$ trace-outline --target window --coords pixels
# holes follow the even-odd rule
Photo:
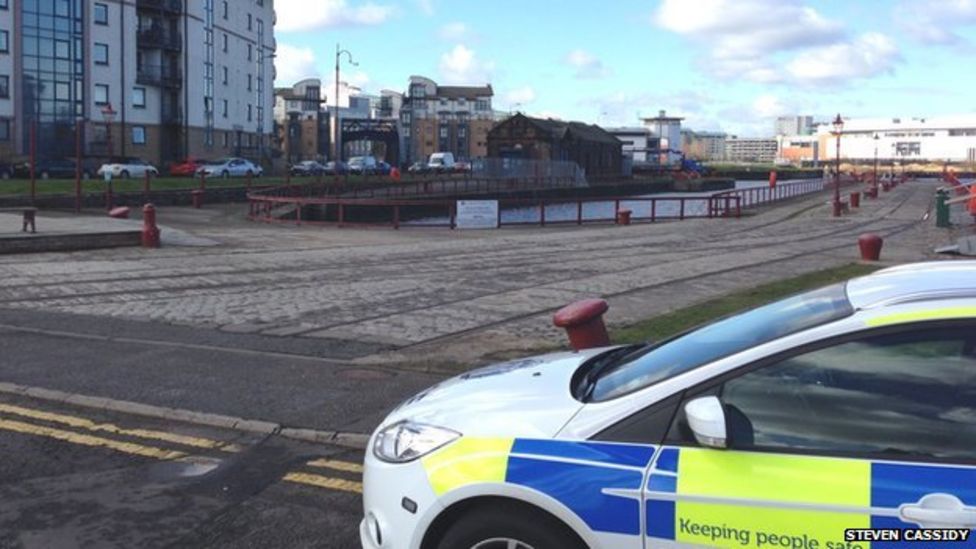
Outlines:
[[[222,115],[225,119],[226,118],[228,117],[229,107],[229,103],[227,99],[223,99],[222,102]]]
[[[247,121],[252,121],[252,114],[253,108],[252,104],[248,104],[247,111]]]
[[[248,74],[247,77],[247,91],[252,91],[252,87],[253,81],[252,74]]]
[[[0,142],[10,141],[10,119],[0,119]]]
[[[976,369],[976,340],[972,325],[955,324],[859,338],[797,356],[749,372],[725,382],[718,394],[729,413],[730,443],[736,449],[801,450],[815,453],[864,455],[902,459],[909,457],[972,461],[976,459]]]
[[[109,48],[108,44],[102,43],[95,43],[93,50],[93,58],[95,63],[101,65],[108,65],[109,61]]]
[[[104,84],[95,84],[94,89],[94,100],[96,105],[105,105],[109,103],[109,86]]]
[[[256,108],[257,120],[260,123],[264,122],[263,121],[263,108],[259,106]]]
[[[9,53],[9,32],[5,30],[0,30],[0,53]]]
[[[95,3],[94,6],[93,13],[94,23],[101,25],[108,25],[108,5],[103,3]]]
[[[490,110],[490,104],[488,100],[478,99],[476,103],[475,109],[479,111],[486,111]]]
[[[222,146],[227,149],[229,142],[229,132],[222,132],[221,135]]]
[[[0,99],[7,99],[10,97],[9,92],[9,75],[0,75]]]
[[[132,126],[132,143],[136,145],[142,145],[146,144],[146,131],[144,126]]]
[[[222,3],[222,15],[223,19],[227,20],[229,16],[229,1],[225,0]]]
[[[222,83],[226,86],[229,82],[229,71],[227,66],[223,66],[222,69]]]
[[[253,61],[253,48],[252,44],[248,43],[247,46],[247,60],[249,61]]]
[[[133,90],[132,101],[133,107],[138,108],[145,108],[146,104],[146,89],[142,87],[134,87]]]
[[[722,358],[794,333],[849,316],[853,310],[846,297],[845,285],[839,284],[790,298],[724,319],[655,345],[638,347],[617,357],[613,364],[606,366],[595,380],[579,383],[577,397],[589,401],[605,401],[641,389]]]
[[[227,33],[222,34],[222,51],[224,52],[228,52],[229,48],[229,38]]]
[[[253,19],[252,14],[248,13],[247,16],[247,30],[249,31],[253,30]]]
[[[7,10],[9,7],[9,0],[0,0],[0,9]]]

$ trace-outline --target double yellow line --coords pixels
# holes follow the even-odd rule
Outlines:
[[[96,435],[105,434],[122,436],[145,440],[171,443],[195,449],[231,453],[241,452],[242,448],[234,443],[155,430],[123,428],[109,423],[98,423],[86,418],[49,412],[7,404],[0,403],[0,414],[64,426],[75,430],[66,430],[0,416],[0,430],[54,439],[82,446],[104,448],[127,454],[161,460],[195,460],[189,452],[166,449],[134,442],[121,441]],[[362,493],[362,483],[334,477],[295,471],[290,472],[283,477],[285,481],[334,490],[358,493]],[[318,459],[306,463],[312,467],[362,475],[362,466],[356,463],[327,459]],[[79,431],[85,431],[98,434],[87,434]]]

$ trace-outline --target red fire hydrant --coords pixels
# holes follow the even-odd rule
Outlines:
[[[146,203],[143,208],[143,219],[142,242],[142,246],[148,248],[160,248],[160,231],[156,223],[156,208],[152,203]]]
[[[201,208],[203,203],[204,191],[200,189],[196,189],[191,191],[192,206],[197,209]]]
[[[883,240],[879,235],[872,233],[867,233],[860,236],[858,240],[858,243],[860,251],[861,259],[865,261],[880,261],[880,255],[883,244]]]
[[[565,329],[569,338],[571,347],[577,351],[593,348],[605,347],[610,345],[610,339],[603,321],[602,316],[609,308],[607,302],[601,299],[587,299],[569,305],[561,309],[554,315],[553,320],[555,326]]]
[[[850,208],[860,208],[860,192],[852,192],[850,195]]]

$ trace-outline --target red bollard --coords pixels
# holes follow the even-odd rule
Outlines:
[[[860,208],[860,192],[852,192],[850,195],[850,208]]]
[[[569,338],[571,347],[577,351],[594,348],[605,347],[611,344],[602,316],[609,308],[608,304],[603,299],[588,299],[571,304],[561,309],[554,315],[553,320],[554,325],[565,329]]]
[[[144,224],[142,232],[142,246],[148,248],[160,248],[160,231],[156,223],[156,210],[154,204],[148,203],[143,206],[143,220]]]
[[[628,209],[620,209],[617,214],[617,223],[621,225],[631,225],[631,219],[632,211]]]
[[[191,198],[193,207],[198,209],[202,207],[203,203],[204,191],[200,189],[196,189],[191,191]]]
[[[771,189],[775,189],[777,183],[778,175],[776,171],[771,171],[769,175],[769,186]]]
[[[858,243],[860,251],[861,259],[865,261],[880,261],[880,255],[883,244],[883,239],[875,233],[867,233],[860,236],[858,240]]]

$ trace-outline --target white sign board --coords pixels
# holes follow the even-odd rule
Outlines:
[[[456,206],[456,227],[459,229],[494,229],[498,228],[499,205],[497,200],[458,200]]]

